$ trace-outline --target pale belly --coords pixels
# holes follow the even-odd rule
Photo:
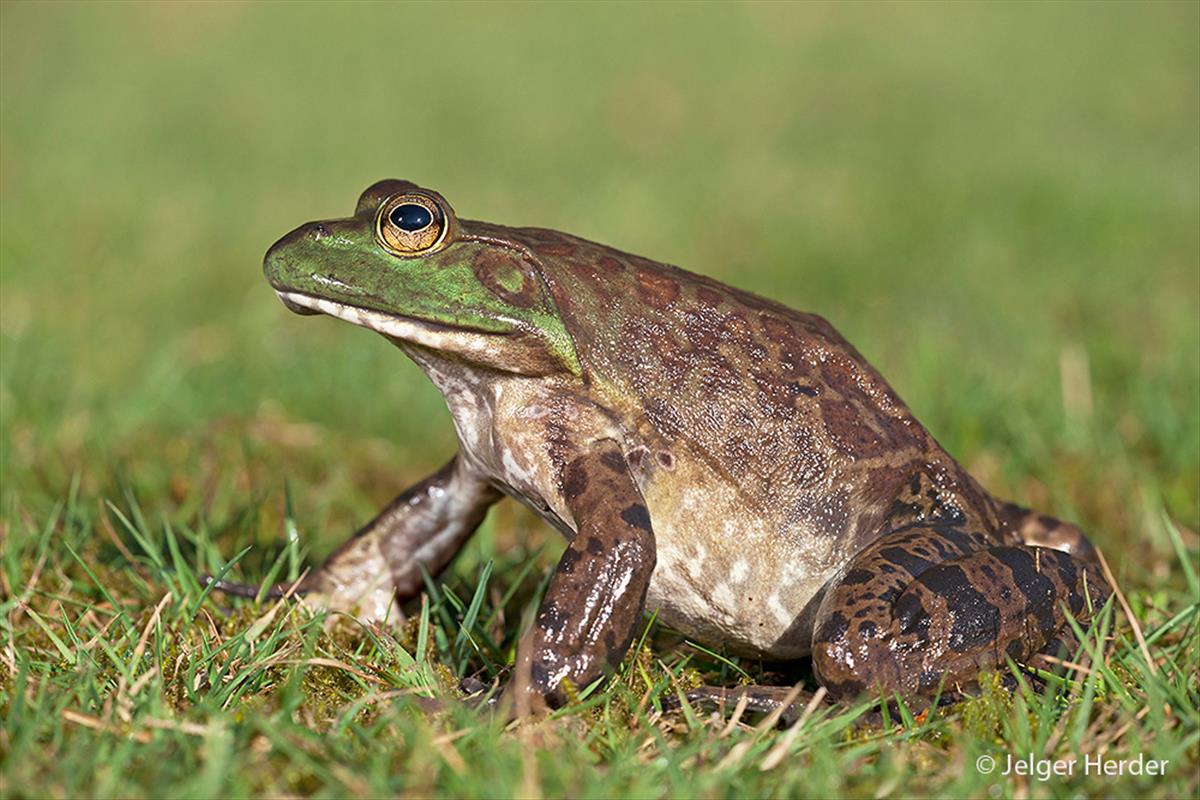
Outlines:
[[[708,646],[739,654],[787,659],[808,655],[816,596],[846,560],[835,538],[794,525],[781,532],[774,523],[748,510],[729,486],[700,483],[692,488],[686,482],[650,480],[643,488],[654,529],[658,560],[648,594],[647,609],[665,623]]]

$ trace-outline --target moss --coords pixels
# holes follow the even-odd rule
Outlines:
[[[361,624],[345,615],[337,614],[326,617],[323,623],[323,629],[318,641],[319,647],[333,651],[349,652],[357,648],[370,639]]]
[[[980,674],[978,681],[978,694],[963,701],[959,706],[962,716],[962,725],[965,731],[978,738],[1000,744],[1004,741],[1004,734],[1008,730],[1017,705],[1011,690],[1005,686],[1005,677],[996,671]],[[1036,729],[1037,720],[1030,718],[1031,728]]]
[[[242,633],[254,624],[270,607],[249,602],[245,602],[235,606],[227,612],[214,616],[219,634],[224,638],[236,636]]]
[[[442,693],[453,694],[457,693],[460,682],[458,678],[448,665],[439,661],[432,661],[430,665],[433,676],[435,677]]]
[[[302,680],[304,698],[300,707],[301,711],[314,722],[319,730],[325,730],[336,722],[349,702],[369,693],[348,671],[335,667],[320,665],[307,665]]]

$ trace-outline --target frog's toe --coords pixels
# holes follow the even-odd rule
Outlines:
[[[239,597],[252,598],[277,599],[287,596],[294,584],[284,583],[267,586],[260,584],[251,584],[234,582],[216,578],[208,574],[204,574],[199,577],[202,588],[209,587],[224,594]],[[295,591],[303,591],[297,586]]]
[[[811,692],[799,691],[794,687],[766,685],[746,685],[727,688],[705,685],[684,692],[682,698],[677,694],[665,697],[662,702],[662,708],[665,713],[682,709],[684,700],[693,707],[725,714],[731,713],[739,716],[743,713],[761,715],[778,714],[777,726],[787,727],[797,722],[805,707],[814,699]]]
[[[467,677],[460,681],[459,690],[462,695],[461,702],[467,707],[482,713],[492,715],[501,710],[502,706],[501,700],[503,695],[500,685],[496,682],[486,684],[473,677]]]
[[[472,676],[467,676],[460,681],[459,686],[459,691],[463,693],[465,699],[471,699],[497,688],[495,684],[487,684]]]
[[[1099,559],[1095,547],[1079,527],[1048,515],[1039,513],[1012,502],[1002,502],[997,505],[997,513],[1003,526],[1014,534],[1027,545],[1051,548],[1067,553],[1088,565],[1099,565]]]

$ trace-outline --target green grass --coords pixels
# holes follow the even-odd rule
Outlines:
[[[508,6],[2,3],[0,17],[0,796],[426,795],[665,796],[1195,796],[1200,789],[1200,646],[1197,642],[1200,505],[1200,6],[1192,4]],[[293,575],[325,554],[400,489],[436,468],[455,448],[442,400],[412,364],[367,331],[286,313],[257,268],[267,245],[302,221],[348,213],[360,189],[382,176],[406,177],[440,190],[464,217],[559,228],[711,275],[828,317],[876,364],[936,436],[992,490],[1080,522],[1105,552],[1146,639],[1151,668],[1120,608],[1108,612],[1073,682],[1013,694],[988,681],[981,697],[922,717],[824,706],[789,733],[655,709],[681,685],[754,679],[812,682],[806,663],[780,675],[692,647],[656,626],[612,685],[538,725],[511,730],[459,708],[428,718],[408,695],[451,697],[460,677],[499,677],[562,544],[526,511],[502,504],[396,637],[202,593],[196,575],[228,567],[237,580]],[[977,757],[1167,758],[1166,776],[1021,778],[980,775]]]

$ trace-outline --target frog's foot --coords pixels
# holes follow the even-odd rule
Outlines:
[[[481,522],[491,504],[501,497],[500,492],[466,466],[458,455],[436,473],[404,492],[328,557],[324,563],[294,586],[284,583],[267,588],[264,597],[274,600],[292,593],[299,601],[315,610],[347,613],[366,623],[402,623],[400,604],[418,595],[424,586],[424,575],[437,575],[450,561]],[[261,587],[222,581],[213,581],[214,588],[235,596],[258,597]]]
[[[812,692],[795,692],[793,687],[766,685],[744,685],[729,688],[705,685],[684,692],[683,697],[689,705],[706,710],[715,711],[723,715],[734,712],[739,707],[743,713],[766,714],[778,713],[778,727],[789,727],[797,721],[813,698]],[[678,694],[663,698],[662,707],[664,712],[679,710],[683,704]]]
[[[367,624],[401,624],[404,618],[399,608],[397,596],[388,565],[378,545],[377,537],[371,535],[368,527],[365,535],[358,535],[347,542],[319,568],[308,573],[297,581],[279,583],[268,587],[209,579],[205,582],[220,591],[236,596],[272,600],[291,598],[315,612],[346,613]]]
[[[1099,561],[1094,547],[1083,532],[1076,526],[1045,514],[1041,514],[1012,502],[995,501],[996,510],[1002,526],[1027,545],[1053,548],[1065,552],[1088,564],[1098,565]]]
[[[988,536],[945,525],[912,526],[883,536],[855,557],[832,583],[821,604],[814,627],[813,666],[819,680],[835,698],[848,698],[869,690],[901,695],[906,700],[922,698],[972,685],[980,671],[1004,666],[1007,659],[1025,665],[1069,630],[1068,615],[1085,625],[1109,595],[1098,570],[1060,550],[1027,546],[992,546]]]
[[[401,626],[406,620],[396,592],[385,574],[369,584],[347,585],[331,581],[321,582],[297,596],[301,604],[317,612],[343,613],[353,617],[360,622],[367,624]],[[318,573],[317,578],[325,577]]]
[[[203,576],[202,584],[228,595],[269,600],[292,599],[316,612],[338,612],[348,614],[367,624],[401,624],[406,620],[397,601],[396,594],[385,574],[371,583],[356,585],[339,582],[323,571],[318,571],[292,583],[281,583],[266,587],[214,579],[210,576]]]

